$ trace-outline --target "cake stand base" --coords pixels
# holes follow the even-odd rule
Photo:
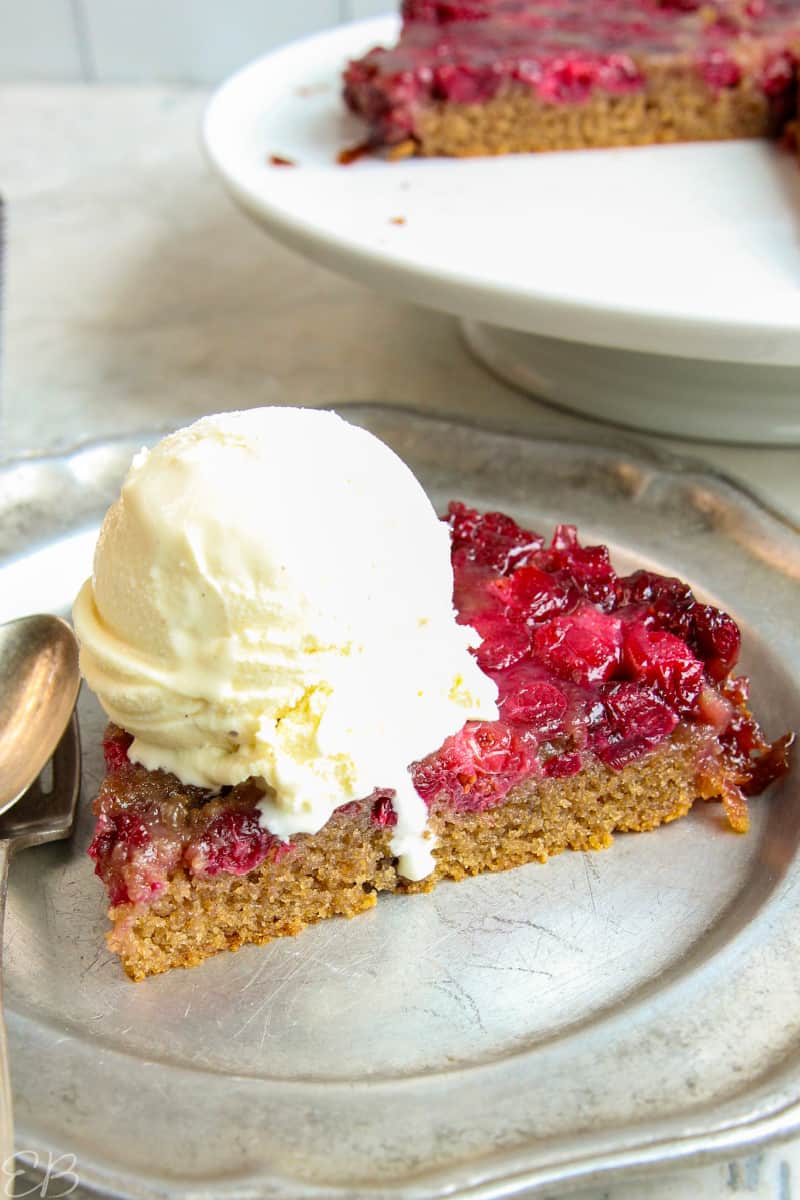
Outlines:
[[[596,419],[660,434],[715,441],[770,445],[800,444],[800,367],[722,362],[657,355],[607,348],[520,332],[466,319],[460,325],[468,348],[484,366],[503,380],[532,395]]]

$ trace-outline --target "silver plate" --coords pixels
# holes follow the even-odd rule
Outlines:
[[[432,896],[389,897],[357,921],[331,920],[295,938],[218,957],[195,969],[131,985],[104,946],[104,898],[85,853],[91,830],[89,799],[101,775],[99,707],[85,694],[80,704],[86,761],[83,815],[72,843],[27,851],[13,865],[7,929],[6,988],[19,1146],[42,1155],[74,1153],[83,1184],[102,1193],[139,1198],[441,1197],[456,1194],[484,1200],[584,1182],[604,1174],[734,1152],[800,1128],[800,803],[796,773],[753,807],[753,828],[746,838],[729,833],[715,805],[648,836],[623,836],[604,854],[565,854],[549,863],[439,888]],[[384,438],[409,462],[440,506],[451,496],[506,510],[547,532],[557,520],[577,522],[585,539],[607,541],[621,566],[636,562],[688,578],[702,595],[725,605],[742,624],[755,704],[771,736],[800,725],[800,654],[795,631],[800,591],[800,536],[738,488],[698,466],[625,445],[585,447],[498,434],[388,409],[357,407],[346,414]],[[68,456],[11,463],[0,469],[0,618],[38,609],[62,610],[89,567],[94,532],[141,438],[88,445]]]

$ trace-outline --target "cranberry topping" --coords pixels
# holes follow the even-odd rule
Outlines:
[[[476,628],[484,640],[477,652],[478,661],[498,684],[500,722],[470,726],[414,768],[415,782],[427,800],[441,793],[456,807],[479,807],[498,802],[519,778],[519,769],[557,779],[579,771],[588,753],[616,771],[664,744],[681,719],[708,729],[708,736],[723,738],[719,751],[734,757],[737,779],[753,778],[757,762],[765,761],[758,783],[785,760],[785,750],[771,751],[746,709],[747,681],[728,678],[738,658],[741,635],[733,619],[715,607],[698,603],[687,583],[644,570],[623,578],[617,577],[605,546],[582,547],[573,525],[558,526],[550,543],[501,514],[481,514],[463,504],[451,504],[447,518],[451,528],[456,603],[460,619]]]
[[[651,64],[661,72],[666,56],[671,56],[680,70],[693,70],[715,92],[738,86],[746,73],[770,100],[790,96],[797,72],[792,50],[797,44],[800,23],[795,0],[422,0],[420,0],[404,0],[404,25],[398,46],[390,49],[379,47],[348,67],[345,73],[345,99],[372,124],[372,141],[391,145],[414,137],[421,108],[444,101],[463,105],[488,101],[506,86],[524,86],[549,105],[581,105],[598,89],[614,97],[645,88]]]

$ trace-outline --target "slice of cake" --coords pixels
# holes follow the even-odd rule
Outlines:
[[[369,143],[396,158],[410,154],[464,156],[706,140],[778,136],[797,111],[800,16],[797,0],[572,0],[404,0],[402,33],[396,47],[376,48],[346,68],[344,94],[349,107],[367,120]]]
[[[733,830],[747,829],[747,799],[787,770],[790,736],[769,745],[747,708],[747,682],[734,676],[740,633],[730,616],[697,600],[686,584],[648,572],[619,577],[604,546],[581,546],[573,526],[560,526],[549,542],[505,516],[453,504],[441,523],[409,470],[377,439],[327,413],[272,409],[205,419],[138,457],[101,531],[93,574],[75,604],[83,670],[112,719],[105,741],[107,774],[95,803],[98,824],[89,851],[111,902],[109,942],[132,979],[199,962],[215,952],[294,933],[330,915],[354,915],[373,906],[380,891],[428,891],[440,880],[519,866],[568,849],[608,847],[615,831],[643,831],[685,815],[697,799],[721,801]]]

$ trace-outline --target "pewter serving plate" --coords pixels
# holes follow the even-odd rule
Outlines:
[[[74,1153],[84,1187],[113,1196],[204,1198],[490,1198],[564,1190],[609,1173],[733,1153],[800,1128],[800,798],[796,773],[753,806],[752,831],[744,838],[728,832],[717,805],[701,806],[687,818],[646,836],[620,836],[611,849],[440,887],[431,896],[385,897],[369,915],[324,923],[302,934],[133,986],[104,946],[104,896],[85,852],[91,833],[90,799],[101,776],[101,713],[92,696],[80,701],[85,757],[83,816],[72,843],[32,850],[13,863],[7,923],[7,1002],[19,1148],[42,1155]],[[492,433],[387,409],[358,407],[344,411],[391,444],[415,469],[439,507],[451,496],[507,511],[547,533],[558,520],[577,522],[586,541],[607,540],[620,568],[638,563],[687,577],[703,597],[728,607],[742,624],[755,705],[771,736],[800,726],[800,649],[795,638],[800,586],[800,536],[746,494],[703,468],[619,443],[590,448]],[[88,445],[65,457],[23,460],[0,469],[0,619],[39,609],[63,611],[88,570],[98,523],[142,438]]]

